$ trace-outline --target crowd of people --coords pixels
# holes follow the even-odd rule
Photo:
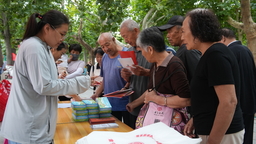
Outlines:
[[[45,143],[52,144],[56,126],[58,96],[67,96],[72,97],[76,100],[82,100],[77,94],[87,90],[96,80],[100,81],[94,88],[94,92],[91,97],[93,99],[118,90],[132,89],[135,93],[121,98],[108,98],[112,107],[112,115],[134,129],[142,106],[151,102],[163,106],[178,110],[183,108],[188,114],[189,120],[184,127],[183,134],[193,138],[198,137],[202,139],[201,144],[252,144],[253,139],[254,115],[256,108],[256,71],[253,56],[249,49],[236,39],[235,33],[229,29],[221,27],[217,17],[211,10],[199,8],[187,12],[185,16],[174,15],[165,25],[155,26],[141,30],[139,24],[133,20],[127,19],[120,24],[120,33],[124,41],[132,47],[128,48],[120,46],[114,36],[109,32],[100,33],[97,42],[101,46],[94,51],[97,62],[94,66],[90,65],[89,75],[84,75],[85,62],[78,59],[82,49],[79,44],[68,45],[63,42],[68,31],[69,19],[62,13],[53,9],[42,15],[36,13],[31,15],[18,53],[14,67],[13,82],[2,125],[1,134],[7,139],[10,144],[37,143]],[[119,61],[121,51],[134,51],[138,64],[133,66],[129,69],[123,68]],[[68,49],[71,56],[66,58],[66,65],[62,69],[59,63],[63,63],[63,57]],[[178,46],[177,51],[166,45],[163,34],[166,30],[166,39],[171,46]]]

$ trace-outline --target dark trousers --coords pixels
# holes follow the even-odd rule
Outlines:
[[[243,115],[243,116],[245,128],[244,140],[243,144],[253,144],[253,136],[254,120],[254,115],[244,114]]]
[[[112,113],[111,114],[119,120],[123,122],[127,125],[130,126],[130,113],[127,111],[112,111]]]
[[[137,116],[135,116],[131,114],[130,115],[130,127],[134,129],[135,129],[136,119],[137,121]]]

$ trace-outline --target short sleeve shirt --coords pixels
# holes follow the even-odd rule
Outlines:
[[[182,62],[178,57],[174,56],[171,59],[171,55],[173,55],[171,53],[157,69],[156,68],[155,75],[155,86],[158,86],[159,84],[159,88],[156,90],[160,93],[165,94],[169,94],[178,95],[179,97],[186,98],[190,98],[190,93],[188,80],[186,74],[186,70]],[[149,89],[153,88],[153,75],[154,67],[156,64],[155,63],[153,64],[150,70],[150,79],[149,83],[148,88]],[[162,79],[166,79],[171,73],[172,75],[169,79],[162,83],[161,84]]]
[[[121,89],[125,86],[126,82],[121,76],[121,71],[122,67],[119,61],[118,62],[118,58],[120,58],[120,55],[114,58],[111,58],[106,54],[105,53],[102,59],[101,76],[103,77],[104,89],[104,94],[107,94]],[[127,96],[125,97],[119,98],[109,97],[108,99],[112,107],[112,111],[127,111],[126,108],[127,103],[128,105],[129,97]],[[124,47],[122,51],[126,51],[128,49]]]
[[[214,86],[219,85],[234,84],[235,86],[237,99],[239,100],[239,96],[240,92],[239,72],[238,65],[236,59],[233,54],[224,44],[217,43],[208,48],[207,50],[201,58],[196,69],[195,74],[191,82],[191,100],[192,112],[194,120],[194,125],[198,134],[201,135],[209,135],[212,128],[216,113],[219,102],[215,91]],[[239,131],[243,129],[242,119],[242,115],[241,110],[239,105],[239,101],[238,102],[233,119],[226,133],[227,134],[234,133]]]

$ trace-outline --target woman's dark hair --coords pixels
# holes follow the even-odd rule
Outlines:
[[[103,56],[104,54],[104,52],[101,47],[98,47],[94,52],[95,57],[97,55],[95,54],[99,54]]]
[[[208,9],[197,8],[187,13],[186,17],[190,17],[189,25],[191,30],[192,35],[196,38],[197,38],[202,42],[216,42],[221,40],[222,38],[220,26],[217,16],[210,10]]]
[[[44,25],[48,23],[52,27],[57,28],[61,26],[63,24],[69,24],[69,20],[68,19],[64,14],[59,11],[55,10],[51,10],[47,12],[43,15],[38,14],[40,13],[35,13],[31,15],[27,23],[25,34],[24,33],[23,40],[24,40],[36,35],[44,26]],[[36,18],[40,19],[39,20],[38,23]]]
[[[73,51],[71,50],[78,51],[79,51],[80,54],[82,50],[82,47],[78,44],[71,44],[69,47],[69,52]]]
[[[57,51],[61,51],[63,49],[68,49],[68,45],[66,43],[62,42],[57,48]]]
[[[161,31],[156,27],[152,27],[145,29],[141,31],[137,39],[136,44],[142,48],[145,48],[143,49],[147,50],[146,48],[149,46],[153,47],[153,49],[157,52],[161,52],[165,51],[166,47],[165,49],[165,44],[163,36]]]

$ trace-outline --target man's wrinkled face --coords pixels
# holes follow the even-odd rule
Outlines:
[[[124,38],[125,42],[134,47],[136,46],[136,42],[137,36],[138,35],[135,29],[131,30],[130,31],[127,27],[123,27],[120,29],[120,33],[123,38]]]
[[[175,46],[181,46],[182,42],[181,38],[182,34],[181,26],[174,26],[174,27],[167,29],[167,38],[170,44],[170,45]]]
[[[110,39],[112,40],[102,37],[104,38],[101,38],[98,42],[105,53],[111,56],[113,56],[118,52],[117,48],[113,39]]]

